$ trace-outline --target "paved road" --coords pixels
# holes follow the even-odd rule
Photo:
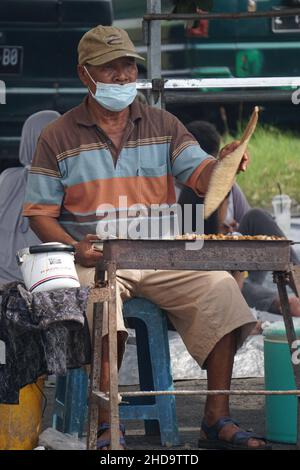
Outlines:
[[[177,413],[181,445],[171,449],[197,449],[197,443],[201,417],[203,413],[205,397],[201,396],[180,396],[176,398]],[[258,396],[235,396],[231,398],[232,416],[237,420],[247,429],[253,429],[255,432],[265,434],[265,422],[264,397]],[[157,436],[144,436],[144,430],[143,423],[139,421],[126,422],[126,440],[128,448],[133,450],[137,449],[146,450],[163,449]],[[263,379],[234,379],[232,386],[233,389],[264,389]],[[43,430],[51,425],[51,417],[52,413],[54,388],[45,388],[48,401],[43,421]],[[206,380],[195,380],[191,381],[177,381],[175,384],[176,389],[192,390],[205,389],[206,385]],[[278,443],[273,445],[273,449],[291,450],[296,448],[291,445],[283,445]],[[134,389],[134,387],[121,387],[122,390]]]

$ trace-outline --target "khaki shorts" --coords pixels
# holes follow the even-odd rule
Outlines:
[[[122,313],[122,302],[135,297],[143,297],[151,301],[167,312],[170,320],[182,338],[191,356],[202,366],[210,352],[223,337],[234,330],[239,329],[238,336],[238,347],[240,347],[255,325],[256,321],[242,295],[235,280],[229,273],[222,271],[191,271],[141,270],[117,270],[117,319],[118,331],[126,331]],[[77,270],[81,286],[93,286],[95,272],[94,268],[87,268],[77,265]],[[107,305],[104,305],[103,335],[107,335]],[[88,304],[87,315],[90,328],[92,324],[93,311],[92,304]]]

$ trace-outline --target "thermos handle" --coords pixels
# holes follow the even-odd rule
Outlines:
[[[16,255],[17,264],[20,265],[23,263],[23,257],[20,256],[18,252]]]
[[[75,252],[75,248],[71,245],[58,245],[60,246],[52,245],[48,245],[48,248],[47,245],[35,245],[37,246],[33,246],[29,247],[29,253],[32,254],[36,254],[49,252],[69,252],[73,253]]]
[[[23,263],[24,259],[24,254],[25,256],[29,254],[29,250],[28,248],[17,252],[16,255],[17,264],[20,265]]]

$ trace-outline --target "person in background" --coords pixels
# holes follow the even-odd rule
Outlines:
[[[258,208],[251,208],[242,190],[236,182],[230,192],[218,209],[205,221],[204,230],[205,234],[210,234],[239,232],[244,235],[263,235],[284,237],[284,234],[278,226],[272,216],[267,212]],[[282,314],[279,299],[275,292],[275,290],[263,285],[268,272],[260,271],[250,271],[246,279],[242,273],[235,273],[235,277],[249,306],[254,307],[259,310],[277,314]],[[203,149],[217,158],[221,143],[221,137],[214,125],[205,121],[193,121],[186,126],[189,131],[193,134]],[[182,190],[178,201],[184,211],[184,204],[193,204],[193,230],[195,227],[195,218],[196,204],[204,204],[204,198],[200,198],[192,189],[185,187]],[[294,296],[290,296],[289,301],[291,312],[293,316],[300,316],[300,301],[298,297]],[[293,247],[291,250],[291,262],[294,264],[300,264],[299,258]]]
[[[18,280],[22,280],[22,275],[16,260],[16,252],[21,249],[29,246],[42,243],[31,229],[30,230],[28,219],[22,215],[28,169],[31,164],[36,147],[38,139],[42,130],[61,115],[57,111],[46,110],[35,113],[28,118],[23,125],[19,150],[19,159],[22,166],[18,167],[9,168],[3,171],[0,176],[0,284],[4,284]]]

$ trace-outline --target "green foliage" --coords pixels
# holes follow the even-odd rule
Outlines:
[[[249,150],[251,161],[247,171],[238,175],[237,180],[245,193],[252,207],[258,207],[271,208],[271,198],[278,193],[278,182],[280,185],[283,193],[288,194],[292,199],[295,206],[300,204],[300,134],[296,134],[292,132],[280,130],[271,126],[260,126],[256,130],[249,144]],[[231,141],[233,137],[227,136],[226,142]]]

